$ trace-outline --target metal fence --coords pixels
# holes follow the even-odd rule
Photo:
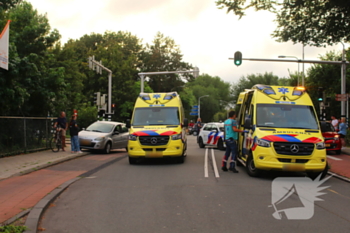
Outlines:
[[[55,118],[49,117],[4,117],[0,116],[0,157],[3,157],[11,155],[31,152],[35,151],[44,150],[49,148],[49,142],[52,136],[52,123]]]

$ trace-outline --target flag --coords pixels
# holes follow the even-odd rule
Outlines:
[[[8,66],[9,56],[8,52],[9,44],[9,30],[10,20],[8,20],[8,21],[0,35],[0,67],[4,69],[8,70]]]

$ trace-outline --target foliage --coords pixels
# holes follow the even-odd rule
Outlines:
[[[3,17],[0,21],[0,25],[6,25],[7,19],[11,19],[9,49],[9,71],[0,69],[0,105],[3,106],[0,111],[1,115],[30,115],[35,116],[42,115],[46,115],[50,107],[51,100],[59,96],[64,85],[63,80],[63,74],[64,70],[56,66],[55,59],[50,52],[50,48],[59,40],[60,36],[56,30],[50,31],[51,30],[46,17],[37,13],[29,3],[22,2],[5,12]]]
[[[295,43],[299,43],[319,46],[327,44],[330,45],[344,41],[350,41],[350,6],[349,1],[339,0],[279,0],[272,1],[242,0],[217,0],[216,3],[219,8],[227,8],[227,12],[231,11],[240,18],[245,15],[245,11],[250,8],[257,10],[255,11],[264,10],[272,12],[276,15],[277,28],[272,35],[274,37],[279,41],[291,41]]]
[[[192,90],[193,94],[198,101],[197,104],[200,105],[200,116],[203,122],[208,122],[213,120],[214,115],[218,112],[223,110],[225,106],[222,102],[226,103],[226,105],[233,103],[233,99],[231,91],[230,92],[231,87],[230,83],[222,81],[219,77],[213,77],[207,74],[202,74],[196,79],[192,82],[185,85]],[[207,97],[202,97],[206,95],[210,95]]]
[[[189,64],[182,61],[182,55],[178,45],[176,45],[174,40],[168,37],[165,37],[162,33],[158,32],[153,41],[153,44],[146,44],[146,47],[142,54],[141,58],[143,62],[141,68],[142,72],[151,72],[170,71],[174,71],[191,70],[193,67]],[[169,74],[153,75],[148,77],[148,82],[150,87],[156,92],[167,92],[171,91],[175,87],[179,87],[185,84],[182,78],[190,82],[194,80],[193,74],[186,73],[184,74]]]
[[[17,226],[11,225],[7,225],[5,226],[0,226],[0,233],[2,232],[3,233],[21,233],[27,230],[27,227],[25,226]]]
[[[253,74],[247,75],[247,77],[244,76],[240,78],[238,82],[234,84],[232,90],[232,94],[235,100],[237,100],[240,93],[246,89],[251,89],[254,85],[258,84],[275,85],[279,85],[279,81],[278,76],[276,76],[271,73],[266,73],[264,74],[256,74],[258,75]],[[280,82],[285,82],[285,79],[282,81]]]
[[[326,108],[326,115],[329,120],[331,115],[334,115],[339,118],[340,116],[341,102],[335,100],[335,95],[341,93],[341,66],[328,64],[316,64],[308,69],[308,76],[306,84],[306,87],[312,98],[317,109],[319,110],[319,105],[317,100],[318,90],[319,87],[323,87],[326,95],[326,97],[330,97],[330,102],[328,102],[329,107]],[[329,52],[325,55],[320,57],[321,60],[326,60],[330,61],[337,60],[341,60],[341,55],[334,52]],[[347,71],[346,86],[346,90],[349,90],[350,86],[349,81],[349,71]],[[348,59],[350,58],[350,54],[348,50]]]

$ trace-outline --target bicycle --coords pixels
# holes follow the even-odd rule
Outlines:
[[[56,131],[53,135],[53,136],[50,141],[50,147],[53,152],[57,152],[61,149],[60,148],[62,149],[62,144],[61,137],[60,132],[61,134],[61,128],[58,127],[57,126]]]

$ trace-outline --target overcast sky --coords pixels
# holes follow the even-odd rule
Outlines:
[[[183,55],[183,60],[199,68],[201,74],[205,73],[213,76],[217,76],[227,82],[237,82],[241,76],[269,72],[280,77],[289,77],[289,71],[293,73],[298,71],[298,63],[243,61],[242,66],[236,67],[231,59],[235,51],[241,51],[244,58],[261,58],[276,59],[279,55],[294,56],[302,60],[302,44],[278,43],[270,35],[276,27],[273,14],[266,12],[258,12],[252,11],[240,20],[231,13],[227,14],[225,9],[218,9],[214,0],[91,0],[28,0],[40,14],[47,14],[52,29],[57,29],[62,36],[63,45],[68,39],[78,39],[86,34],[95,33],[103,33],[107,31],[128,31],[142,40],[144,44],[152,42],[157,32],[161,32],[166,36],[172,38],[180,48]],[[319,55],[324,55],[329,51],[341,51],[343,45],[324,48],[304,47],[305,60],[319,60]],[[310,65],[305,64],[305,72]],[[300,71],[302,71],[302,64],[300,64]]]

